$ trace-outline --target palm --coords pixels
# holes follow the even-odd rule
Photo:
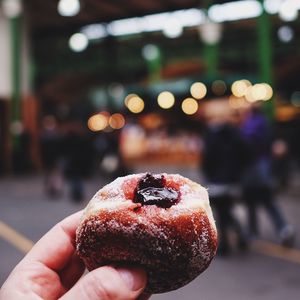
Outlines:
[[[134,299],[141,295],[146,284],[146,274],[140,270],[136,270],[116,269],[112,267],[106,266],[97,269],[88,274],[83,279],[76,283],[82,275],[85,268],[84,264],[75,253],[75,241],[76,229],[80,221],[81,211],[65,219],[52,228],[47,234],[43,236],[15,268],[0,290],[0,300],[43,300],[66,299]],[[131,289],[137,283],[140,288]],[[141,299],[148,299],[150,295],[140,298]]]
[[[80,212],[68,218],[63,222],[57,225],[40,240],[15,269],[10,276],[11,280],[7,281],[15,283],[16,286],[7,287],[3,289],[0,298],[13,300],[18,299],[31,300],[39,299],[50,300],[59,298],[74,285],[84,272],[84,264],[75,254],[75,230],[78,225]]]
[[[64,269],[59,273],[56,272],[39,262],[28,264],[19,267],[18,272],[13,272],[11,276],[15,276],[14,281],[19,283],[18,290],[14,289],[15,288],[10,289],[10,295],[5,295],[7,299],[22,299],[26,300],[28,299],[32,300],[39,299],[48,300],[57,299],[67,292],[75,283],[82,274],[77,272],[70,274],[69,270],[70,266],[67,266],[68,269]],[[74,268],[74,262],[72,262],[73,266]]]
[[[27,293],[23,296],[27,297],[28,295],[28,299],[34,299],[31,297],[35,296],[37,299],[41,298],[47,300],[54,299],[58,299],[66,290],[63,285],[58,274],[41,263],[36,263],[38,264],[28,266],[27,271],[25,265],[25,273],[27,273],[26,279],[30,281],[22,284],[30,286],[32,290],[27,291]],[[34,276],[39,273],[39,276]],[[26,299],[25,297],[21,299]]]

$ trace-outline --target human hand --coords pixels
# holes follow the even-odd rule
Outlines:
[[[0,299],[3,300],[33,300],[37,299],[50,300],[58,299],[65,300],[73,299],[88,300],[131,300],[136,299],[141,295],[146,284],[146,275],[144,271],[138,269],[128,268],[114,268],[109,266],[101,267],[90,272],[81,278],[85,269],[84,265],[75,252],[75,232],[80,220],[81,211],[68,217],[56,225],[38,241],[28,254],[24,258],[14,269],[0,290]],[[147,300],[149,296],[140,296]]]

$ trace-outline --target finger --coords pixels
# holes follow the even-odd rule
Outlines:
[[[137,298],[142,293],[146,283],[146,275],[144,271],[136,269],[115,269],[111,267],[101,267],[89,273],[84,277],[78,281],[79,282],[60,299],[63,300],[79,299],[84,300],[132,300]]]
[[[53,270],[57,271],[62,269],[70,260],[75,250],[75,244],[76,228],[78,227],[82,213],[82,210],[66,218],[56,225],[38,241],[24,259],[24,261],[38,261],[42,263]]]
[[[64,269],[60,271],[59,275],[60,275],[61,282],[67,292],[78,280],[82,275],[84,273],[85,267],[85,266],[82,260],[75,254],[69,262],[64,268]]]

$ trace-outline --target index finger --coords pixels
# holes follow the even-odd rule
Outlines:
[[[23,261],[36,261],[40,262],[48,267],[53,270],[58,271],[62,269],[71,258],[75,251],[75,244],[76,230],[80,222],[82,211],[80,211],[66,218],[57,224],[38,241],[31,250],[25,257]]]

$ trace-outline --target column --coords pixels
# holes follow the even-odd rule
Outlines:
[[[270,84],[272,86],[273,81],[272,70],[272,41],[271,22],[270,17],[267,13],[263,8],[263,12],[257,19],[258,48],[258,63],[259,77],[260,81]],[[271,98],[271,100],[264,102],[263,109],[270,120],[272,120],[274,116],[274,102]],[[263,7],[263,0],[260,0],[262,7]]]
[[[203,55],[206,66],[206,73],[207,77],[213,79],[217,77],[218,71],[218,66],[219,52],[219,48],[217,44],[211,44],[213,45],[205,44]]]
[[[157,81],[161,79],[161,52],[158,46],[157,46],[153,44],[148,44],[143,47],[142,52],[143,57],[145,60],[147,65],[149,82],[153,82]]]
[[[200,30],[201,37],[205,45],[203,51],[203,55],[206,67],[206,74],[208,78],[212,80],[216,78],[218,74],[219,52],[219,41],[221,37],[221,24],[217,24],[212,22],[207,15],[207,19],[205,24],[201,25]],[[204,0],[204,7],[207,11],[212,4],[212,0]]]
[[[10,17],[10,24],[11,46],[11,121],[13,126],[18,122],[20,122],[21,118],[21,51],[20,53],[21,45],[21,19],[20,15]],[[19,144],[18,135],[12,132],[12,145],[14,150],[18,149]]]
[[[31,123],[36,122],[36,114],[28,117],[28,108],[32,101],[28,98],[32,97],[30,82],[30,59],[29,42],[27,28],[22,11],[22,0],[2,0],[0,3],[0,68],[0,100],[5,101],[5,109],[0,117],[5,118],[5,122],[1,122],[2,128],[2,132],[1,137],[5,137],[1,141],[4,149],[1,154],[1,158],[4,163],[4,168],[6,172],[11,172],[13,168],[13,153],[22,152],[20,148],[20,134],[24,127],[24,122],[30,118]],[[32,133],[30,126],[26,125],[26,129]]]

